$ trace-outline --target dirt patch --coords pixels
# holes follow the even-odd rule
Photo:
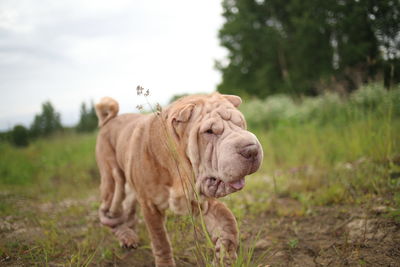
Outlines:
[[[315,207],[306,209],[294,199],[280,198],[273,202],[268,212],[246,216],[240,222],[241,241],[244,247],[254,247],[255,251],[252,263],[262,266],[400,266],[400,225],[387,216],[388,207],[382,206],[371,207],[343,206]],[[29,266],[42,256],[41,252],[33,253],[39,243],[54,254],[48,262],[55,266],[68,264],[79,266],[73,255],[93,255],[91,266],[153,266],[154,262],[148,239],[143,238],[142,246],[135,250],[124,250],[119,247],[111,232],[99,224],[97,217],[96,197],[91,196],[82,200],[66,200],[58,203],[26,204],[25,209],[37,215],[32,217],[16,216],[8,216],[0,220],[0,247],[3,251],[0,255],[0,265],[11,266]],[[187,249],[193,245],[187,239],[182,249],[174,240],[173,245],[178,266],[195,266],[193,253]],[[142,222],[138,232],[142,237],[148,235]],[[174,232],[179,229],[170,229],[172,237]],[[14,246],[8,246],[9,242],[14,242]],[[53,253],[51,249],[60,249]]]
[[[303,216],[284,216],[269,212],[262,215],[257,224],[251,221],[243,223],[242,229],[250,229],[254,232],[256,225],[262,225],[262,233],[259,240],[256,244],[256,257],[266,252],[264,263],[273,266],[400,266],[400,225],[386,216],[384,212],[377,213],[373,207],[369,209],[351,206],[334,206],[330,207],[316,207],[309,211]],[[289,205],[293,205],[292,199]]]

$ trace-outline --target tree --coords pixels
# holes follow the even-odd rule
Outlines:
[[[20,147],[24,147],[29,145],[29,132],[27,128],[21,125],[16,125],[11,132],[11,142],[15,145]]]
[[[400,1],[348,0],[329,0],[325,1],[309,0],[224,0],[222,5],[225,22],[219,33],[221,44],[229,51],[227,63],[217,62],[216,66],[222,73],[222,81],[218,88],[220,92],[227,93],[254,95],[263,97],[277,93],[306,94],[315,94],[319,92],[319,85],[335,81],[347,81],[346,90],[353,89],[362,83],[375,79],[384,72],[388,57],[382,56],[382,51],[396,51],[391,53],[394,62],[398,63],[400,59],[400,35]]]
[[[400,14],[400,1],[396,0],[392,0],[390,1],[379,1],[379,5],[375,5],[370,8],[371,12],[370,16],[372,24],[375,30],[381,49],[382,55],[384,62],[384,70],[385,86],[391,87],[393,83],[399,83],[400,81],[400,40],[399,24]]]
[[[78,132],[89,132],[94,131],[97,127],[98,123],[98,119],[95,110],[94,106],[92,101],[90,109],[88,110],[84,101],[81,105],[80,114],[80,119],[78,124],[76,128]]]
[[[42,104],[42,112],[39,114],[35,115],[34,121],[33,122],[30,128],[31,135],[34,137],[45,136],[47,136],[53,133],[62,129],[60,114],[57,112],[55,110],[51,103],[48,101]]]

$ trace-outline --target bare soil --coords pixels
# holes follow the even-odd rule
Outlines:
[[[256,266],[400,266],[400,224],[387,215],[388,207],[381,204],[380,200],[373,201],[374,206],[353,206],[339,205],[309,208],[305,213],[297,212],[301,205],[295,200],[288,198],[278,198],[268,211],[255,215],[248,216],[240,221],[241,241],[244,247],[255,247],[253,258]],[[117,247],[116,241],[110,232],[99,225],[96,209],[97,198],[93,197],[80,201],[65,200],[59,203],[46,203],[36,206],[27,199],[18,200],[19,215],[5,217],[0,219],[0,248],[4,248],[0,254],[0,266],[30,266],[41,263],[35,262],[35,256],[26,257],[44,237],[48,237],[48,229],[39,224],[33,222],[38,218],[54,218],[56,228],[77,242],[81,240],[90,239],[103,251],[96,250],[89,266],[153,266],[154,263],[148,241],[136,250],[126,250]],[[183,249],[176,249],[175,254],[178,266],[196,266],[190,247]],[[46,263],[50,266],[56,266],[75,265],[65,263],[69,257],[68,252],[60,253],[59,257],[55,256]],[[139,229],[141,236],[146,235],[143,222]],[[78,212],[59,213],[60,211],[78,209]],[[88,238],[89,232],[92,236],[94,231],[99,233],[95,236]],[[173,246],[180,246],[172,237]],[[69,241],[65,241],[66,251],[70,245]],[[29,217],[24,215],[27,210],[31,212]],[[179,231],[170,227],[169,231]],[[108,250],[111,254],[107,257]]]
[[[256,224],[261,226],[264,231],[256,247],[256,251],[259,255],[265,248],[270,250],[265,259],[265,263],[271,266],[400,266],[400,224],[385,216],[386,206],[376,206],[371,208],[350,206],[332,206],[328,207],[315,207],[303,216],[278,216],[272,212],[261,214],[258,223],[250,222],[245,222],[241,229],[256,228]]]

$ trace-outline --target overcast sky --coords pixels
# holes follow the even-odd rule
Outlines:
[[[220,80],[220,74],[214,68],[214,59],[223,59],[227,52],[219,46],[217,34],[223,22],[221,2],[213,0],[196,1],[172,0],[56,0],[0,0],[0,130],[8,129],[18,123],[29,125],[35,114],[40,112],[42,103],[47,100],[51,101],[57,110],[61,112],[63,124],[72,125],[78,122],[80,104],[84,101],[97,101],[103,96],[112,96],[120,103],[122,112],[136,112],[136,105],[145,103],[145,99],[137,97],[135,88],[139,84],[151,90],[150,102],[166,104],[172,95],[182,93],[209,92],[214,91]]]

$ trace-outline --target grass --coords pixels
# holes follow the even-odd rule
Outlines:
[[[263,103],[260,113],[257,108],[252,109],[256,104],[252,102],[245,104],[242,109],[250,125],[263,144],[265,159],[261,173],[269,182],[269,186],[274,185],[274,193],[281,195],[287,195],[299,199],[305,204],[323,205],[347,201],[356,201],[369,194],[376,194],[380,195],[393,194],[399,186],[399,179],[393,179],[393,173],[398,173],[399,167],[400,136],[396,133],[400,131],[400,89],[387,91],[376,85],[371,85],[354,93],[345,99],[341,99],[336,95],[326,95],[316,98],[307,98],[298,103],[287,97],[280,96],[263,101],[255,100],[256,103]]]
[[[377,85],[370,85],[346,97],[330,94],[314,98],[292,99],[285,96],[272,97],[265,100],[246,100],[241,108],[247,119],[249,127],[258,137],[263,145],[265,158],[261,170],[247,179],[245,188],[242,192],[224,197],[225,201],[237,217],[243,240],[240,245],[236,266],[253,266],[268,261],[270,249],[256,250],[256,244],[267,230],[256,227],[262,213],[274,212],[280,217],[306,217],[312,215],[316,207],[338,205],[361,205],[372,206],[378,198],[389,211],[384,215],[393,221],[400,221],[400,137],[400,88],[388,92]],[[97,219],[99,176],[94,158],[95,134],[73,134],[69,133],[35,141],[28,148],[16,148],[6,143],[0,143],[0,216],[3,220],[0,225],[0,263],[23,265],[103,266],[123,263],[137,265],[152,259],[149,240],[143,222],[139,226],[141,245],[134,254],[121,250],[108,229],[100,226]],[[200,246],[204,253],[197,256],[206,258],[205,262],[211,262],[212,254],[206,241],[196,244],[193,240],[193,226],[189,216],[171,216],[167,219],[167,226],[178,265],[189,266],[199,261],[196,257],[196,246]],[[304,242],[293,234],[285,241],[277,240],[275,244],[281,243],[293,254]],[[273,223],[269,227],[279,227],[279,222]],[[201,233],[200,225],[196,232]]]
[[[94,149],[95,143],[95,136],[92,134],[61,134],[49,138],[37,140],[27,148],[16,148],[7,143],[0,143],[0,183],[5,191],[17,192],[18,194],[41,199],[63,199],[66,197],[76,197],[85,193],[98,182],[98,172],[95,163]],[[75,186],[79,183],[79,187]]]

